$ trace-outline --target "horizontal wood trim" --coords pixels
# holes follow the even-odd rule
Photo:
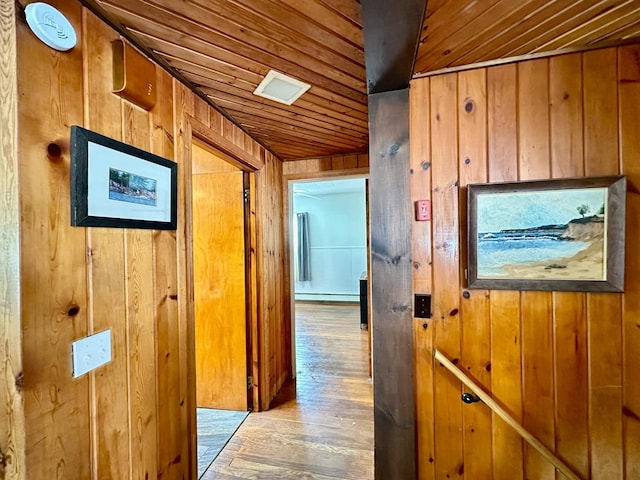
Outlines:
[[[264,168],[264,162],[249,154],[245,150],[234,143],[225,136],[217,132],[192,116],[187,115],[194,136],[201,139],[230,157],[229,161],[241,168],[248,168],[251,170],[259,170]]]

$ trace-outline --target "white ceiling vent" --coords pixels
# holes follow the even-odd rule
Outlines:
[[[271,69],[253,93],[259,96],[270,99],[274,101],[289,105],[293,103],[310,88],[310,85],[272,70]]]

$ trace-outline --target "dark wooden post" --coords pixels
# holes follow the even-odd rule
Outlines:
[[[411,227],[412,214],[410,194],[409,117],[409,99],[408,90],[427,0],[362,0],[362,11],[366,69],[369,100],[370,170],[371,284],[374,396],[375,466],[375,480],[412,480],[417,478],[412,312]]]
[[[408,89],[369,95],[370,141],[370,172],[371,264],[374,400],[375,460],[375,478],[379,480],[411,480],[416,478],[416,456],[412,321],[411,224],[410,181]]]

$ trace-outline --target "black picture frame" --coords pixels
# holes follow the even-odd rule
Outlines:
[[[177,226],[177,163],[89,130],[73,125],[70,131],[71,177],[71,226],[131,228],[167,230],[175,230]]]
[[[625,176],[604,176],[519,182],[470,184],[467,189],[467,288],[488,289],[602,292],[624,292],[626,181]],[[572,208],[576,218],[569,218]],[[541,252],[540,258],[534,257]]]

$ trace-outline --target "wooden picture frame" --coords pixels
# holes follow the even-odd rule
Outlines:
[[[624,287],[625,223],[626,180],[624,176],[608,176],[522,182],[470,184],[467,190],[467,270],[468,288],[520,290],[622,292]]]
[[[77,126],[71,126],[71,226],[136,228],[166,230],[175,230],[177,225],[177,163]]]

